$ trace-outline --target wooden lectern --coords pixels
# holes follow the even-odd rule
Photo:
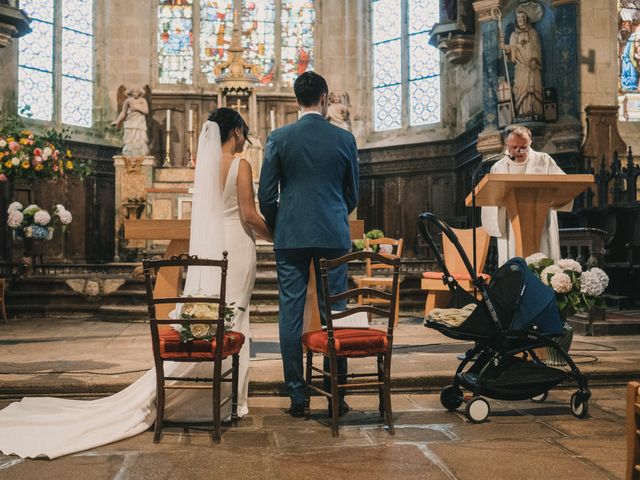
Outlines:
[[[587,188],[594,184],[594,177],[590,174],[558,175],[554,174],[488,174],[479,183],[475,189],[476,206],[496,206],[505,207],[514,232],[516,255],[523,258],[539,251],[542,232],[547,219],[549,208],[558,209],[566,205]],[[472,197],[470,193],[465,202],[467,206],[472,206]]]
[[[183,253],[188,253],[190,233],[190,220],[124,220],[125,240],[171,240],[165,253],[166,258]],[[180,269],[175,267],[166,267],[159,270],[154,292],[156,297],[167,297],[176,295],[179,287],[180,277]],[[309,329],[321,329],[316,288],[315,272],[311,265],[305,312],[305,331]],[[351,238],[364,238],[364,220],[350,220]],[[168,313],[175,309],[174,305],[162,305],[156,305],[157,318],[168,318]],[[229,259],[231,263],[235,259]]]

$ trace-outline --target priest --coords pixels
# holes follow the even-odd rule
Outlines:
[[[532,134],[528,128],[521,126],[515,126],[507,129],[505,141],[505,155],[491,168],[491,173],[536,174],[565,174],[562,170],[548,154],[531,150]],[[499,266],[516,255],[515,236],[505,207],[488,206],[482,208],[481,216],[482,220],[482,226],[490,236],[497,237],[498,257]],[[553,210],[549,210],[540,240],[540,247],[539,251],[556,260],[560,258],[560,251],[557,212]],[[559,209],[563,211],[572,211],[572,202]]]

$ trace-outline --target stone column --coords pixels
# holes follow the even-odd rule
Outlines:
[[[498,27],[497,22],[492,15],[492,9],[501,8],[501,0],[476,0],[473,5],[480,26],[482,59],[482,80],[483,118],[484,128],[478,137],[477,150],[484,154],[488,154],[501,151],[502,145],[501,135],[498,129],[497,108],[498,68],[498,63],[500,59],[500,53],[498,41]]]
[[[574,121],[579,119],[578,72],[579,65],[578,60],[578,49],[577,0],[553,0],[551,4],[554,11],[556,23],[556,45],[555,62],[557,85],[557,104],[559,121]]]

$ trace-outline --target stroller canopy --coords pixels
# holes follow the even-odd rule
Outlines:
[[[528,267],[524,259],[517,257],[509,260],[494,273],[489,290],[489,296],[495,304],[502,326],[514,330],[525,330],[537,325],[538,332],[549,335],[561,335],[563,324],[555,300],[555,294],[552,288],[546,286]]]

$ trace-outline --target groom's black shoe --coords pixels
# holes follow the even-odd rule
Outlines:
[[[339,405],[338,416],[342,416],[350,411],[350,406],[343,400],[345,399],[341,399],[339,403]],[[329,401],[328,408],[328,417],[332,417],[332,406],[330,402]]]
[[[290,415],[295,418],[299,418],[304,417],[304,405],[302,404],[291,404],[290,408],[285,412]]]

